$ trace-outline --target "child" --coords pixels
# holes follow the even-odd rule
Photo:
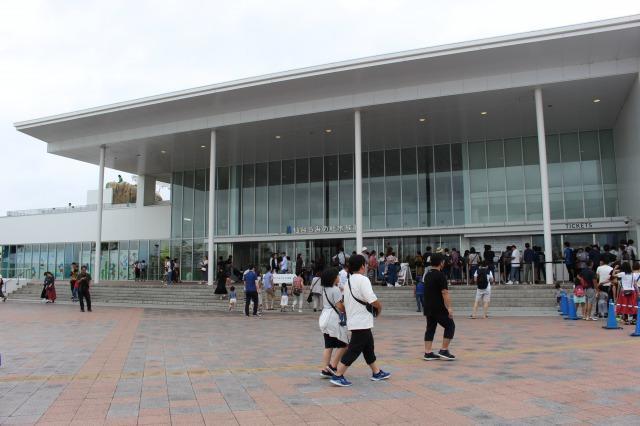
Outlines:
[[[234,285],[230,287],[229,298],[229,311],[235,310],[236,305],[237,301],[237,297]]]
[[[563,289],[562,288],[560,283],[556,283],[555,286],[555,293],[556,301],[558,309],[560,309],[560,306],[563,293],[566,297],[566,291]]]
[[[288,292],[287,285],[283,283],[282,285],[281,283],[281,312],[285,312],[288,304]]]
[[[586,304],[585,287],[581,277],[577,277],[574,282],[573,295],[573,301],[576,306],[576,313],[579,309],[580,313],[580,316],[583,317],[585,316],[585,302]]]

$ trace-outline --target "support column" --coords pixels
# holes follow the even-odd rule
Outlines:
[[[214,274],[217,263],[214,253],[214,239],[215,201],[216,157],[216,131],[215,129],[210,132],[210,141],[209,188],[208,211],[208,264],[208,271],[207,284],[212,287],[214,280]]]
[[[361,124],[361,114],[359,110],[354,111],[355,151],[354,155],[355,161],[355,214],[356,238],[356,252],[359,254],[363,247],[363,218],[362,183],[362,157]]]
[[[139,175],[137,179],[136,207],[141,208],[150,205],[155,204],[155,192],[156,180],[154,177],[145,175]]]
[[[547,284],[553,284],[553,274],[552,253],[552,246],[549,191],[547,158],[543,102],[541,88],[535,88],[535,100],[537,127],[538,145],[540,170],[543,218],[543,231],[545,250],[545,276]]]
[[[99,171],[98,191],[97,198],[97,223],[96,246],[94,264],[94,271],[93,280],[97,285],[100,281],[101,253],[102,231],[103,205],[104,189],[104,176],[105,160],[106,148],[103,144],[100,148]]]

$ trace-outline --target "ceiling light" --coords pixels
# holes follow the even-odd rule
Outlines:
[[[166,151],[164,150],[159,151],[162,153],[160,154],[166,154]]]
[[[191,220],[191,218],[189,218],[185,217],[184,220],[185,221],[190,222]]]
[[[332,131],[332,129],[325,129],[325,133],[331,133]]]
[[[419,118],[420,123],[421,122],[425,122],[426,121],[426,117],[423,117]]]
[[[483,116],[488,114],[488,112],[487,111],[483,111],[479,114],[483,115]]]
[[[600,99],[598,98],[596,98],[594,99],[593,100],[594,103],[599,103],[600,101]]]
[[[275,138],[276,139],[281,139],[281,136],[280,135],[276,135]]]
[[[199,146],[204,149],[205,148],[207,147],[204,145]]]

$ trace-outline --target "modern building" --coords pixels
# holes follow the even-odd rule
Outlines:
[[[103,166],[139,175],[137,203],[125,208],[90,206],[73,210],[14,212],[0,219],[3,274],[39,274],[45,269],[55,269],[62,277],[72,260],[101,267],[101,279],[130,279],[132,259],[147,259],[156,278],[161,269],[159,259],[166,255],[180,258],[182,279],[196,279],[199,262],[206,252],[225,257],[232,253],[238,266],[266,262],[269,252],[302,253],[306,259],[331,256],[339,244],[349,252],[363,246],[379,250],[391,245],[403,259],[428,245],[463,249],[488,243],[497,248],[529,241],[545,248],[549,260],[565,240],[576,244],[605,243],[639,235],[640,207],[640,15],[584,24],[377,56],[244,79],[16,123],[17,130],[46,142],[49,153],[100,165],[96,188],[103,188]],[[171,182],[171,204],[155,205],[155,181]]]

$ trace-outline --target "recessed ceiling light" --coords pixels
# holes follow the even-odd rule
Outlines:
[[[164,150],[159,151],[162,153],[160,154],[166,154],[166,151]]]
[[[487,111],[483,111],[479,114],[483,115],[483,116],[488,114],[488,112]]]
[[[199,146],[204,149],[205,148],[207,147],[204,145]]]
[[[421,122],[425,122],[426,121],[426,117],[423,117],[419,118],[420,123]]]
[[[332,129],[325,129],[325,133],[331,133],[332,131]]]
[[[594,104],[595,103],[599,103],[601,100],[598,98],[594,98],[596,99],[593,99]]]
[[[141,157],[141,154],[136,154],[136,157]]]
[[[281,136],[280,135],[276,135],[275,138],[276,139],[281,139]]]

